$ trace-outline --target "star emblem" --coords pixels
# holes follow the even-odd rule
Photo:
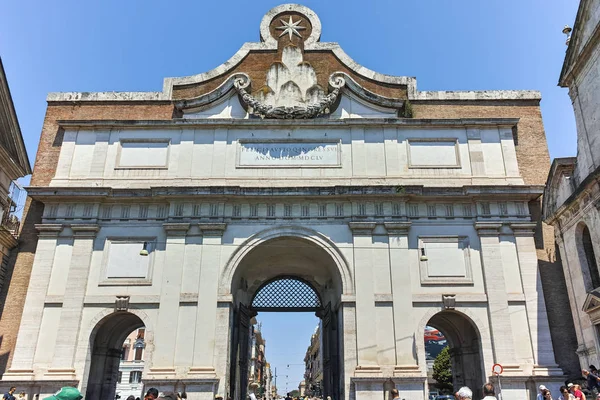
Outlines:
[[[307,28],[299,25],[302,21],[301,19],[293,23],[292,16],[290,16],[288,21],[281,19],[282,26],[276,27],[275,29],[284,31],[278,36],[281,37],[287,33],[291,41],[293,35],[297,35],[298,37],[303,38],[298,31],[306,29]]]

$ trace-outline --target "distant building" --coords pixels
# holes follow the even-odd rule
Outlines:
[[[248,381],[249,385],[256,384],[258,385],[257,394],[261,396],[261,397],[265,395],[267,391],[267,364],[265,354],[265,350],[266,342],[262,335],[260,323],[255,323],[251,328],[251,332],[250,341],[251,339],[250,353],[249,372]]]
[[[132,332],[127,338],[124,343],[119,368],[116,393],[121,399],[125,399],[131,395],[138,397],[143,397],[143,391],[142,374],[144,367],[144,358],[145,344],[144,339],[145,329],[141,328]]]
[[[311,337],[311,342],[308,348],[304,359],[305,365],[305,369],[304,380],[305,390],[308,395],[322,395],[323,371],[323,361],[321,349],[321,342],[322,338],[320,325],[319,323]]]
[[[559,81],[560,87],[568,87],[574,110],[577,128],[577,157],[558,158],[553,161],[546,185],[544,196],[544,220],[555,228],[554,232],[564,270],[577,341],[577,353],[581,368],[587,368],[591,364],[600,364],[600,273],[600,147],[600,11],[600,0],[581,0]],[[566,27],[564,32],[568,34],[570,29]]]
[[[299,395],[300,396],[305,396],[306,394],[306,383],[304,380],[300,382],[298,387]]]

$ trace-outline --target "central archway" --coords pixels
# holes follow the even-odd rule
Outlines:
[[[338,316],[341,299],[348,276],[344,270],[346,266],[339,263],[342,258],[334,247],[313,233],[306,235],[306,231],[295,228],[291,235],[275,230],[258,235],[248,241],[252,246],[240,249],[241,254],[231,257],[238,262],[230,271],[231,283],[230,288],[234,304],[231,334],[231,344],[229,387],[229,396],[235,400],[246,398],[248,387],[247,367],[248,341],[252,318],[259,312],[279,311],[288,312],[314,312],[321,320],[323,376],[322,388],[324,397],[340,398],[343,391],[343,374],[340,367],[343,363],[341,348],[343,332],[342,322]]]

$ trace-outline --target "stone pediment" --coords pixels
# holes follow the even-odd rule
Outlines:
[[[583,306],[583,311],[587,313],[590,313],[600,308],[600,288],[597,288],[587,293],[586,299]]]
[[[287,4],[276,7],[267,13],[261,23],[261,43],[245,43],[234,57],[214,70],[203,74],[181,78],[166,78],[164,92],[170,95],[183,115],[198,112],[223,102],[223,98],[230,98],[232,89],[237,92],[240,103],[250,116],[273,119],[305,119],[329,115],[336,109],[344,92],[349,91],[367,106],[371,104],[386,117],[399,115],[410,92],[415,92],[415,78],[395,77],[379,74],[360,66],[344,53],[337,43],[320,43],[321,23],[316,14],[306,7],[294,4]]]

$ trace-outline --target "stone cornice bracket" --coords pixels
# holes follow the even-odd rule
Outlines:
[[[99,225],[95,224],[83,224],[81,225],[71,225],[70,227],[73,232],[73,236],[79,238],[95,238],[97,234],[100,229]]]
[[[372,233],[376,226],[376,222],[349,222],[348,225],[354,236],[368,236],[372,235]]]
[[[190,223],[164,223],[163,226],[164,230],[166,231],[168,236],[183,236],[187,235],[187,233],[190,227]]]
[[[384,222],[384,226],[388,234],[389,235],[400,236],[404,236],[408,235],[408,231],[409,231],[412,223],[409,220],[404,222]]]
[[[62,231],[64,227],[62,224],[36,224],[34,225],[35,229],[40,233],[38,233],[38,237],[55,237],[59,235]]]
[[[227,227],[227,223],[199,223],[198,226],[204,236],[221,237],[224,233]]]
[[[454,310],[456,306],[456,295],[454,294],[443,294],[442,297],[443,306],[445,310]]]
[[[247,91],[251,84],[251,80],[246,74],[239,74],[234,81],[234,86],[240,96],[242,102],[246,107],[249,114],[257,116],[264,119],[311,119],[325,114],[329,114],[332,107],[337,99],[341,89],[346,83],[342,73],[333,73],[329,79],[329,85],[333,88],[328,95],[323,96],[317,102],[304,105],[287,106],[283,105],[278,106],[270,105],[258,100]]]
[[[502,226],[502,223],[488,222],[476,222],[474,225],[477,231],[479,236],[497,236],[500,234],[500,230]]]
[[[537,227],[537,224],[533,222],[516,222],[514,223],[510,223],[509,225],[513,232],[514,236],[533,236]]]

